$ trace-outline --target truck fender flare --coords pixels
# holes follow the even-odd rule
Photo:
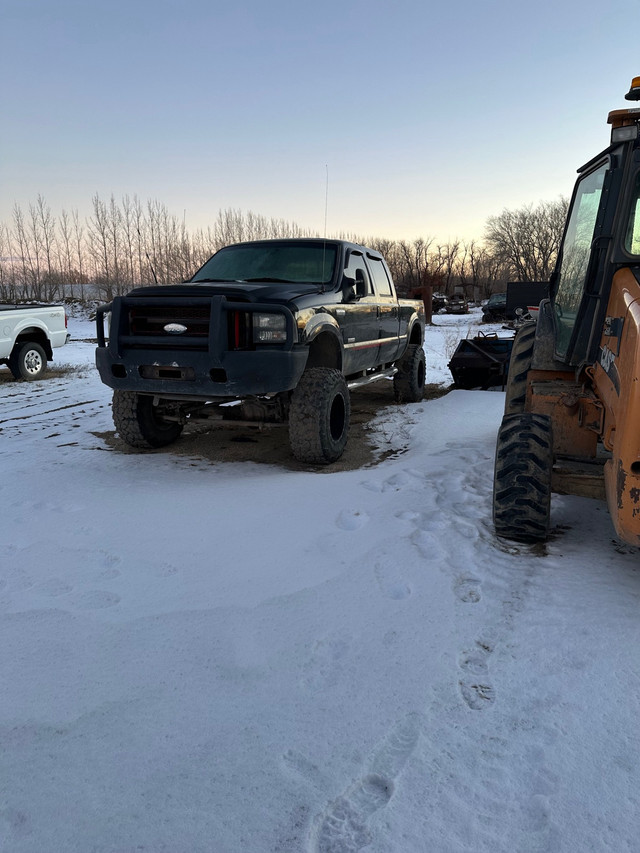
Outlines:
[[[424,323],[421,323],[420,318],[416,312],[414,312],[409,321],[407,332],[407,346],[414,344],[418,344],[422,345],[424,342],[424,332],[423,334]]]
[[[320,336],[328,335],[328,350],[320,360],[324,363],[319,363],[317,358],[311,357],[307,363],[307,367],[322,366],[331,366],[342,370],[344,347],[340,328],[334,317],[327,313],[322,312],[313,316],[306,325],[304,331],[304,342],[313,352],[315,343],[320,344]]]

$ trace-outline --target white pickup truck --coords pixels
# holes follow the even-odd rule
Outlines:
[[[40,378],[46,369],[48,361],[53,359],[53,349],[65,345],[68,339],[67,324],[64,306],[60,305],[40,304],[16,305],[0,304],[0,364],[6,364],[16,379],[34,380]]]

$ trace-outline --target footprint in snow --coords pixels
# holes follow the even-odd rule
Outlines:
[[[395,566],[391,565],[382,565],[377,563],[375,567],[375,576],[382,594],[386,597],[395,600],[401,600],[407,598],[413,593],[410,585],[406,583]]]
[[[342,676],[344,665],[344,660],[348,653],[350,645],[348,638],[338,637],[329,637],[316,640],[314,644],[309,658],[304,665],[304,673],[301,679],[301,685],[304,689],[316,692],[323,691],[334,686]]]
[[[362,481],[361,485],[366,489],[370,491],[383,493],[390,490],[398,491],[411,481],[411,477],[406,472],[399,472],[381,482],[372,480]]]
[[[354,531],[360,529],[368,522],[369,517],[365,510],[358,510],[344,509],[339,515],[336,523],[339,528],[348,531]]]
[[[329,780],[323,775],[318,767],[306,756],[296,750],[290,749],[282,755],[282,759],[286,768],[293,771],[316,788],[324,792],[329,788]]]
[[[459,666],[464,676],[459,681],[461,696],[471,710],[483,710],[492,704],[495,699],[495,691],[490,681],[488,663],[488,659],[492,651],[492,646],[482,642],[477,642],[475,649],[463,653],[459,660]]]
[[[454,592],[459,601],[466,603],[476,603],[480,601],[482,596],[480,591],[481,583],[478,579],[470,576],[464,576],[457,579],[454,585]]]
[[[328,803],[324,811],[316,817],[312,828],[310,849],[311,853],[355,853],[372,842],[372,836],[367,824],[370,817],[389,803],[394,791],[394,782],[417,745],[419,734],[419,718],[417,714],[409,714],[384,739],[372,757],[368,773],[356,781],[334,800]]]
[[[96,610],[105,609],[117,605],[120,601],[120,596],[112,592],[97,590],[91,590],[79,594],[74,599],[73,604],[79,608],[85,610]]]
[[[48,597],[56,597],[70,593],[74,588],[59,577],[51,577],[36,586],[37,590]]]

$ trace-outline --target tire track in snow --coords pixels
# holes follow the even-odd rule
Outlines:
[[[108,409],[108,401],[96,393],[96,376],[72,372],[68,376],[32,382],[0,383],[0,400],[4,402],[0,419],[0,431],[4,440],[0,453],[29,453],[29,440],[59,439],[58,447],[76,446],[89,431],[88,425],[105,414]],[[7,439],[17,439],[18,443],[14,442],[10,445]],[[91,436],[91,445],[96,444]]]

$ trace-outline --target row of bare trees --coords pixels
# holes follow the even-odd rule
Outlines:
[[[108,299],[139,284],[178,282],[189,278],[210,255],[226,244],[254,239],[319,236],[293,223],[232,209],[221,210],[212,224],[205,230],[188,231],[184,217],[178,217],[156,200],[143,203],[136,196],[105,200],[96,194],[92,200],[90,216],[82,220],[76,210],[55,216],[41,195],[25,210],[15,204],[11,222],[0,224],[0,301],[78,299]],[[484,240],[440,242],[430,238],[419,238],[412,241],[342,235],[380,250],[387,259],[400,293],[407,293],[428,285],[447,294],[460,285],[472,297],[481,298],[504,287],[508,280],[548,280],[557,253],[568,202],[564,199],[509,211],[488,218]]]

